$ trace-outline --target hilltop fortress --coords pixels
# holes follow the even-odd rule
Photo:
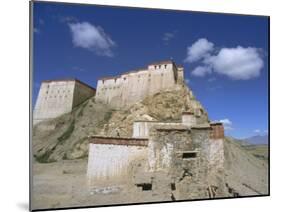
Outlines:
[[[173,90],[177,90],[184,85],[184,70],[182,66],[176,65],[172,60],[149,64],[146,69],[141,69],[124,73],[118,76],[102,78],[98,80],[96,89],[76,79],[58,80],[46,80],[42,82],[35,106],[33,116],[33,124],[36,124],[44,120],[48,120],[72,111],[75,107],[91,97],[95,96],[95,100],[109,105],[114,108],[120,108],[131,105],[142,100],[147,96],[151,96],[162,91]],[[189,94],[189,100],[194,108],[199,109],[195,112],[197,115],[203,112],[203,108],[199,102],[195,100],[192,91],[187,87]]]
[[[98,80],[97,87],[96,99],[105,103],[109,104],[114,107],[123,107],[134,103],[143,99],[148,96],[153,95],[161,91],[176,89],[183,84],[184,80],[184,72],[182,66],[177,66],[174,62],[169,60],[170,61],[165,61],[149,64],[146,69],[143,69],[132,71],[122,74],[119,76],[103,78]]]
[[[224,129],[222,123],[210,121],[207,113],[184,81],[184,68],[176,65],[172,60],[155,63],[149,64],[147,68],[129,72],[113,77],[99,79],[97,83],[97,90],[77,80],[44,81],[41,86],[34,111],[34,122],[38,122],[58,116],[71,111],[76,107],[80,110],[80,116],[73,115],[72,121],[66,131],[69,135],[71,130],[76,130],[83,133],[79,139],[76,141],[81,143],[81,137],[86,141],[88,162],[87,167],[87,180],[90,193],[98,195],[131,192],[144,201],[162,201],[221,197],[227,194],[224,173]],[[97,107],[97,113],[103,113],[98,107],[104,107],[108,104],[108,111],[97,125],[103,125],[99,130],[88,123],[97,120],[97,116],[92,117],[87,124],[75,125],[76,121],[78,123],[83,110],[88,103],[90,107]],[[162,99],[150,106],[156,108],[160,113],[165,114],[171,109],[170,115],[165,119],[148,112],[143,104],[150,97],[157,99],[160,95]],[[43,154],[40,149],[36,158],[49,156],[51,151],[61,148],[60,141],[62,136],[59,136],[57,145]],[[127,114],[114,120],[111,113],[119,113]],[[127,117],[129,121],[127,128],[119,128]],[[83,131],[88,125],[91,131]],[[125,137],[123,133],[121,129],[128,132]],[[95,96],[91,101],[85,102],[89,98]],[[180,107],[173,107],[181,102]],[[62,157],[67,158],[66,151]],[[172,116],[175,112],[180,116]],[[141,105],[144,107],[136,112]],[[75,144],[71,143],[74,149]]]

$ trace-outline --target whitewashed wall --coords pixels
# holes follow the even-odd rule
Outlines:
[[[129,164],[133,161],[143,158],[147,158],[147,147],[143,146],[114,145],[112,144],[96,144],[90,143],[89,150],[88,163],[87,174],[90,184],[97,184],[101,182],[106,181],[110,184],[110,182],[114,182],[116,180],[121,179],[127,176]]]
[[[106,79],[102,79],[98,81],[97,86],[97,92],[96,99],[103,102],[111,105],[115,107],[120,107],[132,104],[143,99],[147,96],[152,95],[162,90],[167,90],[175,88],[177,85],[177,72],[172,64],[162,64],[161,66],[149,65],[148,69],[144,69],[133,72],[126,73],[119,76],[115,78]],[[181,75],[183,75],[183,71],[181,71]]]
[[[33,123],[35,124],[47,119],[54,118],[60,115],[70,112],[73,108],[81,103],[95,94],[94,90],[85,85],[78,82],[74,80],[64,80],[60,81],[52,81],[42,82],[36,102],[33,115]]]

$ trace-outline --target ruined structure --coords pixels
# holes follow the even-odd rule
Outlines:
[[[118,108],[132,104],[143,99],[148,96],[156,94],[158,92],[168,90],[174,90],[183,85],[184,79],[184,72],[182,66],[178,66],[172,61],[169,60],[160,62],[149,64],[146,69],[142,69],[129,72],[119,75],[121,76],[108,77],[99,79],[97,85],[97,89],[96,100],[109,104],[114,107]]]
[[[86,100],[91,97],[95,95],[95,89],[84,83],[78,80],[74,79],[70,79],[68,80],[47,80],[42,82],[41,85],[38,96],[35,106],[33,116],[33,124],[35,124],[48,119],[54,118],[65,113],[72,111],[72,109]]]
[[[182,122],[135,121],[133,128],[133,138],[106,137],[96,136],[90,137],[88,164],[88,169],[87,174],[90,188],[97,192],[106,187],[107,192],[129,189],[135,189],[135,192],[140,191],[151,191],[145,194],[151,201],[158,200],[155,196],[160,195],[162,200],[167,200],[200,198],[204,198],[219,196],[221,191],[217,181],[213,181],[214,177],[222,177],[224,158],[223,148],[224,130],[221,123],[200,123],[200,118],[195,115],[191,112],[184,112],[182,116]]]

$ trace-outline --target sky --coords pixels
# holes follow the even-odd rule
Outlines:
[[[226,134],[238,138],[242,138],[268,133],[268,56],[268,18],[260,16],[249,16],[194,12],[150,9],[115,7],[39,2],[34,2],[33,57],[33,97],[32,102],[34,106],[42,80],[77,78],[95,88],[98,78],[117,75],[121,73],[145,67],[152,62],[170,59],[184,66],[186,82],[208,113],[211,120],[222,121],[226,130]]]

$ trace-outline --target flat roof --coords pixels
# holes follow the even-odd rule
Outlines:
[[[125,72],[121,74],[115,76],[107,77],[102,77],[97,79],[100,80],[105,80],[118,78],[122,77],[122,75],[130,74],[132,73],[136,73],[141,71],[145,71],[147,69],[142,68],[138,68],[140,69],[137,69]],[[172,64],[177,67],[182,67],[183,69],[183,66],[181,65],[177,66],[175,62],[171,60],[165,60],[161,61],[155,62],[148,64],[148,66],[155,65],[170,64]]]
[[[223,123],[221,122],[212,122],[209,124],[213,126],[216,125],[223,125]]]
[[[46,83],[57,82],[64,82],[73,81],[81,84],[93,90],[94,91],[96,91],[96,89],[85,83],[75,78],[71,78],[67,79],[59,79],[47,80],[43,80],[42,83]]]
[[[136,138],[120,137],[116,137],[98,136],[92,136],[88,139],[90,139],[89,143],[96,144],[103,144],[108,145],[106,144],[117,145],[136,146],[148,146],[148,139],[144,138]]]

